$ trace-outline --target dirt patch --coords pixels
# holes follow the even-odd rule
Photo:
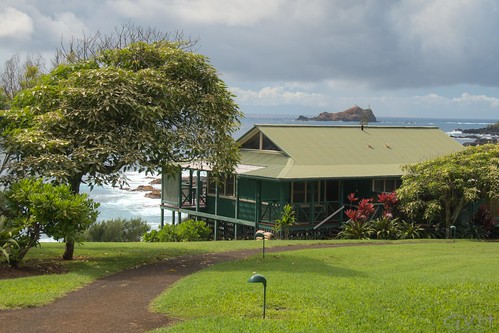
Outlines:
[[[27,261],[21,264],[21,266],[16,268],[9,266],[5,263],[0,264],[0,280],[5,279],[11,279],[34,276],[40,275],[55,274],[63,274],[68,272],[68,269],[61,264],[62,263],[55,261]]]

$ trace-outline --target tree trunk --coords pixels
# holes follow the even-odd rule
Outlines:
[[[82,181],[83,175],[80,173],[75,175],[69,179],[70,183],[71,190],[74,194],[78,194],[80,191],[80,186]]]
[[[14,256],[10,258],[10,263],[8,264],[12,267],[18,267],[19,265],[23,260],[25,256],[29,250],[37,245],[39,241],[40,237],[41,229],[40,224],[36,223],[32,232],[30,232],[29,239],[30,239],[28,243]]]
[[[83,177],[82,173],[78,173],[71,178],[69,179],[72,192],[75,194],[79,194],[81,182],[82,182],[82,177]],[[63,260],[73,260],[74,250],[75,244],[74,240],[66,240],[65,252],[64,252],[63,256]]]
[[[63,260],[73,260],[74,248],[75,243],[73,240],[69,240],[67,241],[66,242],[65,251],[63,255]]]
[[[452,222],[451,221],[451,213],[450,200],[448,199],[446,199],[444,204],[445,208],[445,238],[448,239],[450,238],[450,227]]]

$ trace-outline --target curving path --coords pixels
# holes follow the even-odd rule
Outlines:
[[[179,279],[211,265],[225,261],[241,259],[262,252],[258,249],[220,253],[211,253],[193,256],[184,256],[165,260],[161,262],[123,271],[98,280],[76,291],[71,292],[53,303],[42,307],[0,311],[0,332],[48,332],[52,333],[65,332],[118,332],[122,333],[133,332],[143,332],[172,324],[175,320],[160,314],[152,313],[147,309],[153,299]],[[363,244],[320,244],[316,245],[301,245],[266,248],[266,252],[277,252],[313,248],[359,245]]]

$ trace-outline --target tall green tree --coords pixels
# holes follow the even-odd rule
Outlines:
[[[9,175],[19,177],[30,175],[42,176],[61,183],[68,183],[74,193],[78,193],[83,180],[91,186],[109,184],[114,186],[126,183],[125,171],[132,170],[154,173],[159,171],[174,172],[180,163],[202,160],[207,163],[215,175],[231,172],[239,157],[237,146],[231,134],[239,127],[240,113],[232,95],[206,57],[184,50],[179,43],[160,42],[152,44],[134,43],[125,48],[104,51],[94,59],[60,66],[42,78],[40,84],[17,95],[10,109],[1,115],[2,134],[4,148],[10,157],[8,164]]]
[[[402,177],[402,186],[396,191],[401,203],[401,209],[412,218],[424,220],[430,223],[438,223],[443,220],[446,238],[450,237],[450,226],[454,224],[465,206],[480,199],[499,199],[499,145],[482,145],[484,146],[469,147],[459,152],[417,164],[405,166],[406,175]]]

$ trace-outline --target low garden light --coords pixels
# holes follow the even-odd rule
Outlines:
[[[452,225],[451,227],[450,225],[450,228],[454,242],[455,242],[456,236],[456,226]]]
[[[265,258],[265,236],[264,232],[258,231],[255,234],[255,239],[259,238],[260,236],[262,239],[262,257]]]
[[[250,283],[262,283],[263,285],[263,319],[265,319],[266,299],[266,286],[267,282],[265,277],[259,274],[255,274],[247,281]]]

